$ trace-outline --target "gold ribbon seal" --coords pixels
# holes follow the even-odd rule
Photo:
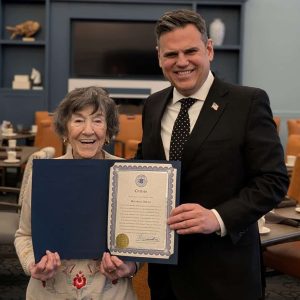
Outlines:
[[[119,234],[118,234],[116,238],[116,246],[119,248],[127,248],[129,244],[129,239],[127,235],[123,233]]]

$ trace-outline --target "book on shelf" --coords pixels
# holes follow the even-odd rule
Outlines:
[[[15,89],[22,89],[29,90],[31,88],[30,83],[31,82],[23,82],[13,81],[12,88]]]
[[[19,82],[30,82],[29,77],[29,75],[14,75],[14,81]]]
[[[12,83],[12,88],[15,89],[23,89],[27,90],[31,88],[31,83],[29,77],[29,75],[14,75],[14,79]]]

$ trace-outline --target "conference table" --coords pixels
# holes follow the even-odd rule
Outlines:
[[[262,247],[265,247],[277,244],[284,243],[297,240],[300,240],[300,227],[296,227],[288,225],[275,223],[269,223],[266,221],[265,227],[269,228],[271,232],[261,235],[261,241]],[[274,209],[274,213],[277,215],[294,220],[300,221],[300,213],[295,211],[295,205],[290,207],[278,208]]]
[[[6,173],[8,168],[15,168],[17,171],[17,175],[18,177],[21,173],[21,168],[27,161],[30,156],[30,155],[39,150],[39,148],[38,147],[26,146],[18,146],[15,148],[10,150],[15,150],[17,153],[17,161],[11,162],[6,162],[7,156],[7,150],[11,149],[8,147],[0,147],[0,170],[2,170],[2,180],[1,185],[5,185],[5,181]]]

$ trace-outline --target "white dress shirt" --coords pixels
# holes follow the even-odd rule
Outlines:
[[[161,136],[164,148],[165,154],[167,161],[169,158],[169,153],[171,137],[172,132],[175,121],[179,113],[181,106],[179,100],[187,97],[180,94],[174,87],[173,92],[173,97],[171,101],[167,106],[161,121]],[[203,84],[198,91],[188,97],[198,99],[191,107],[188,111],[189,116],[190,120],[190,131],[191,133],[199,115],[212,84],[214,80],[214,76],[210,70],[207,78]],[[223,221],[218,212],[214,209],[211,210],[215,215],[220,225],[221,229],[221,236],[226,235],[226,229]]]

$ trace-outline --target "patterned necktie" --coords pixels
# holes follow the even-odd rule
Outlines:
[[[181,104],[181,108],[179,113],[175,121],[172,132],[170,146],[169,156],[169,160],[181,160],[184,145],[188,138],[190,134],[190,121],[188,113],[189,108],[197,101],[197,99],[191,98],[185,98],[180,100]]]

